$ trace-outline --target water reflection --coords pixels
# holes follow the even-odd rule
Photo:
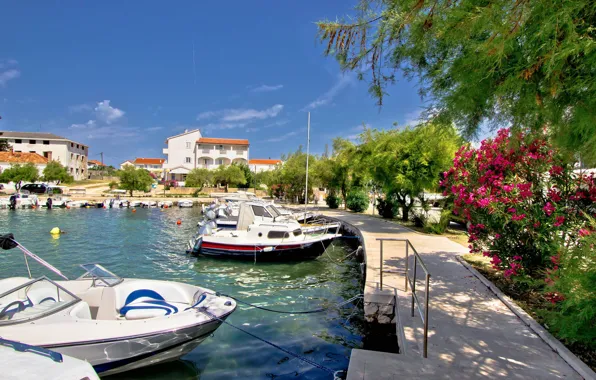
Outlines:
[[[134,214],[128,209],[19,210],[15,212],[0,210],[0,233],[14,232],[17,240],[71,277],[81,275],[79,263],[100,262],[120,276],[149,278],[188,282],[238,297],[248,302],[281,310],[306,310],[333,306],[361,292],[359,264],[340,261],[352,250],[342,242],[335,243],[328,252],[316,260],[292,263],[259,263],[215,260],[211,258],[193,258],[184,253],[187,240],[195,233],[201,211],[194,209],[138,209]],[[247,379],[328,379],[328,374],[225,325],[181,360],[110,377],[121,379],[223,379],[236,377]],[[362,346],[362,303],[355,302],[341,309],[333,308],[326,313],[305,315],[271,313],[241,305],[227,321],[334,370],[347,369],[351,348]],[[22,256],[11,252],[2,255],[0,278],[18,275],[27,275]],[[47,275],[54,279],[53,274],[32,263],[33,276]],[[48,233],[54,226],[68,232],[56,240]],[[178,219],[182,220],[182,225],[175,225]]]

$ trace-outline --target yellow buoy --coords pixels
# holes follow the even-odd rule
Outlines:
[[[58,235],[62,232],[61,231],[58,227],[54,227],[50,232],[50,234],[54,235]]]

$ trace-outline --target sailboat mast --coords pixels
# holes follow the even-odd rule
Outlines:
[[[304,222],[306,222],[306,218],[308,199],[308,179],[309,171],[308,173],[309,167],[309,156],[310,134],[310,112],[308,112],[307,133],[307,146],[306,167],[306,176],[305,197],[305,211]]]

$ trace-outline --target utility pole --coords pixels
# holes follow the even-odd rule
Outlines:
[[[104,166],[103,153],[104,152],[100,152],[101,160],[101,165]]]
[[[306,166],[306,173],[305,204],[305,208],[304,221],[302,222],[306,223],[306,217],[308,201],[308,183],[309,155],[310,133],[310,112],[308,112],[307,136],[307,145]]]

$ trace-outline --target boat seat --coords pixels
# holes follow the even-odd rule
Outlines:
[[[178,306],[174,303],[167,302],[160,294],[153,290],[147,289],[137,289],[129,294],[127,297],[123,307],[119,311],[120,315],[129,320],[143,319],[170,315],[171,314],[176,314],[179,310],[183,310],[184,304],[178,303]]]

